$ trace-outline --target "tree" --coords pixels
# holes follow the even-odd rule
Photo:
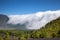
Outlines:
[[[26,39],[24,35],[20,35],[19,38],[19,40],[26,40]]]
[[[9,40],[9,35],[7,31],[5,34],[4,40]]]
[[[0,40],[3,40],[2,36],[1,38],[0,36]]]
[[[60,31],[57,32],[57,37],[60,37]]]

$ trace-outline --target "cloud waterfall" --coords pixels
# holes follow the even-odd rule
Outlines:
[[[19,15],[8,15],[9,21],[8,19],[7,26],[9,28],[19,29],[26,30],[34,30],[39,29],[44,26],[49,22],[59,17],[60,17],[60,10],[56,10],[54,11],[50,11],[38,12],[32,14],[31,12],[31,14]]]

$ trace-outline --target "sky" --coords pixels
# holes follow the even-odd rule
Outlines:
[[[3,19],[4,19],[4,16],[1,16],[1,14],[3,14],[7,15],[7,16],[9,19],[3,26],[5,30],[5,27],[10,28],[21,29],[31,29],[29,30],[34,29],[39,29],[44,26],[49,22],[58,18],[59,16],[60,18],[60,0],[0,0],[0,19],[2,22],[2,23],[1,22],[1,21],[0,20],[0,26],[3,25],[1,24],[3,23],[6,21],[2,20]],[[1,29],[3,28],[0,28],[0,30]],[[7,25],[7,24],[8,24],[9,25]],[[5,25],[6,25],[6,26],[5,26]]]
[[[60,0],[0,0],[0,14],[12,15],[11,14],[13,15],[16,14],[32,14],[36,12],[44,11],[51,10],[60,10]]]

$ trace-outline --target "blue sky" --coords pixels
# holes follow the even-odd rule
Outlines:
[[[6,15],[15,14],[28,14],[37,12],[41,11],[54,10],[60,10],[60,0],[0,0],[0,14],[8,14]]]

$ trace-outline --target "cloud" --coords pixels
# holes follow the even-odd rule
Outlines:
[[[44,26],[49,22],[59,17],[60,15],[60,10],[57,10],[53,11],[47,11],[41,12],[37,12],[33,14],[20,15],[8,15],[9,19],[8,24],[7,22],[8,26],[9,26],[16,29],[21,29],[30,30],[34,30],[39,29]]]

